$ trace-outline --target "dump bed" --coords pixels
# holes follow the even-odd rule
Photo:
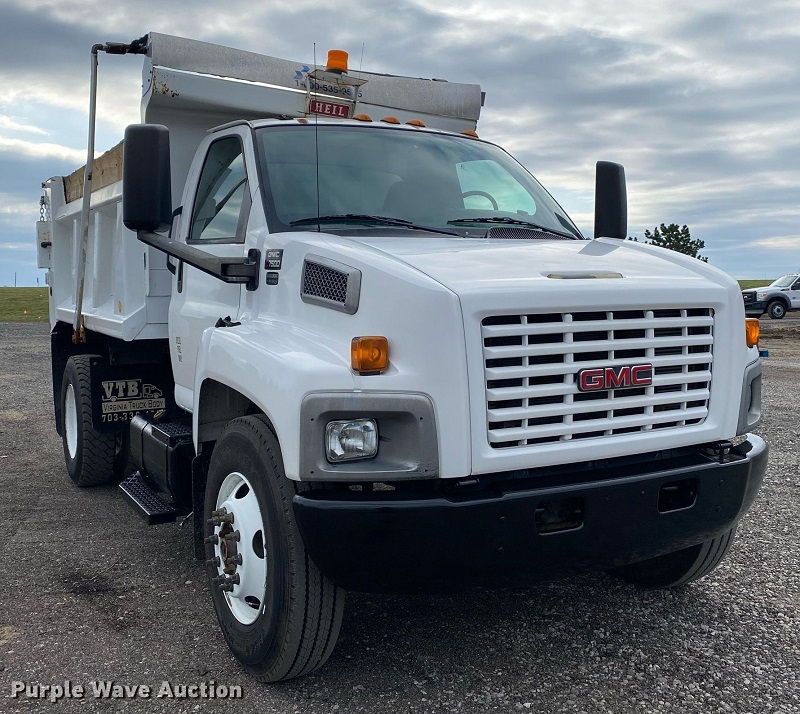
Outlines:
[[[164,124],[170,129],[172,194],[177,206],[181,199],[186,176],[199,142],[210,128],[237,119],[299,117],[307,115],[309,93],[334,97],[334,90],[309,77],[315,66],[158,33],[149,33],[143,71],[142,122]],[[166,338],[171,279],[164,254],[141,243],[122,225],[122,142],[94,160],[85,278],[83,312],[85,328],[126,340]],[[355,97],[357,110],[380,118],[390,114],[402,122],[417,118],[434,128],[455,131],[475,129],[484,97],[478,85],[350,71],[351,76],[364,81]],[[47,279],[51,289],[50,323],[74,321],[76,281],[79,269],[83,167],[65,177],[54,177],[44,182],[44,219],[37,224],[38,267],[49,268]]]

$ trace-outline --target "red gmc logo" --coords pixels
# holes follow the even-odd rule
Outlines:
[[[584,369],[579,371],[577,375],[578,390],[582,392],[648,386],[652,384],[653,369],[651,364],[642,364],[640,365]]]

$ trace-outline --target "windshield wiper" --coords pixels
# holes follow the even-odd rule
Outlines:
[[[450,225],[456,225],[464,223],[493,223],[517,225],[538,229],[547,232],[566,237],[572,239],[576,239],[575,235],[557,230],[531,221],[502,216],[495,217],[469,217],[450,220],[446,222]]]
[[[348,213],[335,215],[313,216],[292,221],[289,225],[296,226],[335,223],[352,223],[371,224],[392,226],[456,236],[461,237],[457,232],[416,224],[404,219],[373,215]]]

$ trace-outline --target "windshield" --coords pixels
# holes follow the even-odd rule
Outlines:
[[[335,125],[305,126],[267,126],[256,131],[264,199],[272,231],[309,230],[317,216],[325,217],[325,230],[336,229],[336,217],[343,217],[341,228],[373,227],[379,225],[402,231],[403,227],[382,219],[401,219],[418,226],[431,227],[459,235],[477,228],[487,230],[494,224],[508,226],[532,224],[570,237],[583,238],[577,228],[543,187],[519,164],[499,147],[472,139],[424,132]],[[317,170],[319,183],[319,207],[317,203]]]
[[[793,284],[793,283],[798,277],[798,275],[784,275],[777,279],[772,283],[771,282],[770,287],[787,287]]]

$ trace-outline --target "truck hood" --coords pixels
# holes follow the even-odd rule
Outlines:
[[[676,281],[701,279],[721,283],[731,279],[706,264],[670,251],[628,241],[601,239],[587,241],[573,240],[494,240],[431,236],[351,236],[347,239],[373,248],[415,268],[459,294],[475,292],[553,287],[558,282],[563,287],[576,285],[576,279],[620,280],[619,284],[666,283],[676,287]]]

